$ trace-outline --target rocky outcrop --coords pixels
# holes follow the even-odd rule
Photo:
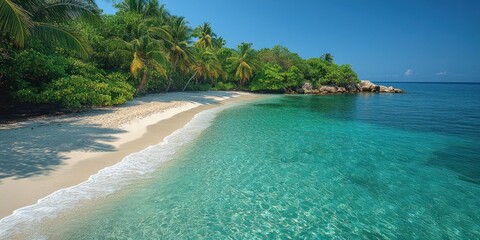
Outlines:
[[[306,93],[311,93],[313,89],[313,85],[309,82],[306,82],[302,87],[303,92]]]
[[[315,89],[311,83],[307,82],[301,88],[296,91],[297,93],[312,94],[318,94],[339,93],[344,93],[365,92],[369,92],[392,93],[401,93],[405,92],[401,89],[395,88],[392,86],[388,86],[377,85],[367,80],[363,80],[358,84],[349,84],[344,87],[340,87],[335,85],[322,85]]]
[[[295,90],[296,93],[311,94],[318,94],[341,93],[346,93],[365,92],[369,92],[392,93],[401,93],[405,92],[401,89],[395,88],[392,86],[388,86],[377,85],[367,80],[363,80],[358,84],[349,84],[344,87],[340,87],[335,85],[322,85],[315,89],[310,82],[305,82],[302,87]]]
[[[369,81],[363,80],[365,81],[362,81],[358,84],[359,88],[362,92],[376,92],[395,93],[402,93],[405,92],[401,89],[395,88],[392,86],[387,87],[385,86],[380,85],[376,85]]]

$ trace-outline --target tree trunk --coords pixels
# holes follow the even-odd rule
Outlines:
[[[175,61],[172,67],[172,72],[170,74],[168,79],[169,81],[166,89],[165,92],[168,92],[171,86],[173,81],[171,77],[176,71],[176,68],[178,63],[178,59],[176,60]]]
[[[188,80],[182,91],[186,91],[185,90],[187,87],[190,81],[196,76],[197,72],[197,70],[192,77]]]
[[[146,85],[148,81],[147,76],[147,72],[145,69],[139,86],[136,92],[136,95],[138,95],[138,94],[143,92]]]

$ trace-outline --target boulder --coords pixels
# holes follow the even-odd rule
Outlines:
[[[379,86],[379,91],[382,92],[390,92],[388,88],[385,86]]]
[[[336,93],[337,91],[337,87],[335,86],[321,85],[323,86],[320,86],[318,90],[322,93]]]
[[[338,87],[337,90],[338,93],[343,93],[347,92],[346,88],[344,87]]]
[[[374,90],[377,85],[376,85],[371,82],[367,80],[363,80],[358,84],[357,88],[361,90],[359,91],[370,91]]]
[[[345,87],[346,91],[351,92],[355,92],[359,91],[359,90],[355,84],[347,84]]]
[[[313,89],[313,85],[309,82],[305,82],[302,87],[301,90],[302,93],[311,93]]]

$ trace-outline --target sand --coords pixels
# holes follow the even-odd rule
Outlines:
[[[237,92],[202,92],[192,93],[179,93],[154,94],[139,98],[120,107],[96,109],[85,113],[71,114],[61,116],[37,118],[33,120],[0,126],[0,219],[9,215],[16,209],[36,203],[40,199],[60,189],[70,187],[85,181],[92,175],[104,168],[119,162],[126,156],[161,142],[164,138],[185,125],[199,112],[224,104],[255,99],[260,96],[247,93]]]

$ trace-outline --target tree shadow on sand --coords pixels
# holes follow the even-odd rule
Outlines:
[[[6,130],[0,130],[0,180],[8,177],[21,178],[25,178],[38,175],[47,175],[53,170],[64,164],[67,159],[62,153],[78,150],[90,152],[103,151],[115,151],[114,147],[107,143],[118,139],[113,135],[125,132],[124,130],[104,128],[98,125],[84,124],[79,124],[74,121],[50,122],[46,123],[38,122],[24,123],[21,128]]]
[[[218,91],[220,92],[212,91],[208,91],[206,92],[178,92],[168,93],[152,94],[137,98],[133,101],[127,103],[120,107],[126,107],[138,104],[138,102],[146,103],[153,102],[163,102],[167,103],[169,102],[184,101],[197,103],[202,104],[217,104],[221,102],[216,98],[221,98],[225,99],[239,96],[239,94],[234,92],[226,92]]]
[[[117,139],[116,134],[126,132],[120,129],[105,128],[99,125],[85,124],[80,124],[75,118],[76,114],[67,114],[67,115],[56,117],[56,120],[25,122],[22,123],[20,128],[6,130],[0,130],[0,180],[11,177],[17,178],[25,178],[40,175],[47,175],[52,171],[64,164],[67,159],[63,154],[72,151],[102,152],[115,151],[114,147],[108,143]],[[155,94],[139,97],[134,100],[116,108],[121,108],[133,106],[144,103],[157,102],[169,103],[167,102],[185,101],[203,104],[216,104],[220,102],[218,98],[226,99],[240,95],[234,92],[176,92],[178,93]],[[92,109],[85,113],[79,113],[78,116],[92,116],[101,115],[112,112],[112,108],[101,108],[99,109]]]

